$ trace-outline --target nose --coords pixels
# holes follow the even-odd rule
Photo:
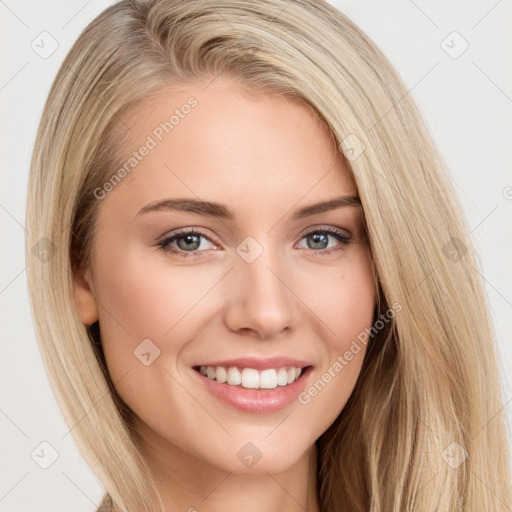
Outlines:
[[[274,337],[287,329],[294,327],[293,323],[297,317],[297,298],[294,294],[290,284],[290,270],[283,258],[266,248],[255,260],[250,263],[237,255],[235,259],[234,266],[229,279],[225,284],[229,298],[225,318],[226,325],[233,331],[246,331],[263,339]]]

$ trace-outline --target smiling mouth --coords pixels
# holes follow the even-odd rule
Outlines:
[[[312,366],[310,365],[303,368],[290,366],[286,366],[278,368],[271,368],[260,371],[249,367],[240,368],[235,366],[229,367],[194,366],[193,369],[205,377],[213,381],[233,387],[258,390],[273,389],[289,386],[298,380],[298,379],[311,371]]]

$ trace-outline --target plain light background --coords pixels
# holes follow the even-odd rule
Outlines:
[[[113,2],[102,0],[44,1],[0,1],[1,44],[0,99],[2,105],[1,132],[1,156],[0,221],[2,237],[0,258],[1,362],[0,407],[1,448],[0,469],[0,512],[94,512],[105,490],[85,462],[77,448],[50,389],[35,338],[28,300],[24,248],[26,195],[30,157],[44,102],[61,62],[75,40],[88,23]],[[501,412],[511,418],[512,322],[512,152],[512,4],[510,0],[451,1],[433,0],[331,0],[332,4],[346,14],[370,36],[390,59],[408,86],[421,111],[440,150],[449,165],[452,179],[464,208],[481,261],[481,273],[484,280],[499,342],[506,405]],[[30,455],[49,451],[41,442],[48,442],[58,451],[58,457],[48,469],[41,468]],[[47,53],[58,43],[52,55],[42,55],[34,50],[43,38]]]

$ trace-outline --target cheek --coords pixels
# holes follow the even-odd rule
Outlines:
[[[202,326],[201,320],[206,314],[204,309],[206,302],[200,300],[219,278],[216,272],[201,273],[191,267],[187,270],[166,264],[165,258],[147,259],[134,252],[134,254],[124,254],[115,266],[102,266],[110,271],[98,275],[101,284],[97,290],[98,300],[104,307],[100,307],[100,331],[103,349],[109,374],[122,400],[141,417],[156,423],[161,421],[161,403],[171,401],[175,408],[194,408],[193,399],[178,385],[173,385],[172,375],[180,379],[184,376],[178,366],[180,355],[190,340],[200,336]]]
[[[114,323],[121,324],[133,335],[162,337],[201,297],[207,284],[204,273],[200,275],[193,267],[181,268],[175,263],[171,265],[165,260],[165,255],[158,253],[158,249],[150,249],[136,246],[127,248],[120,254],[115,253],[116,244],[112,244],[111,249],[104,250],[97,264],[99,286],[97,290],[98,300],[104,303],[104,323]]]
[[[304,287],[304,296],[308,297],[307,304],[318,316],[325,330],[325,339],[329,344],[329,350],[344,350],[359,333],[372,325],[376,298],[376,289],[372,271],[371,259],[367,250],[361,247],[351,252],[341,264],[330,268],[328,272],[324,272],[314,280],[310,280],[309,292]]]
[[[194,329],[200,330],[201,326],[198,320],[205,315],[204,307],[207,302],[201,300],[205,294],[222,276],[222,269],[206,272],[199,272],[196,267],[181,268],[176,265],[172,267],[160,256],[153,255],[149,258],[140,251],[126,251],[121,255],[109,250],[105,250],[95,272],[99,284],[96,288],[99,311],[102,345],[112,378],[119,378],[129,369],[135,369],[138,373],[142,365],[134,353],[143,341],[149,339],[156,346],[155,353],[165,351],[165,358],[167,362],[174,360],[187,341],[196,335]],[[157,367],[163,364],[164,357],[155,360],[151,367]]]
[[[371,262],[368,252],[361,249],[351,253],[350,257],[340,265],[323,274],[323,278],[315,283],[319,286],[317,293],[309,293],[307,304],[318,317],[317,327],[323,342],[322,358],[314,381],[299,398],[300,403],[312,406],[311,411],[317,411],[319,416],[311,415],[312,421],[320,421],[325,429],[333,422],[350,397],[360,373],[366,351],[367,333],[373,322],[376,294]]]

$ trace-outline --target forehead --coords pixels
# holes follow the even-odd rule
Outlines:
[[[218,79],[209,85],[194,82],[179,90],[162,91],[159,95],[141,103],[126,114],[125,119],[131,128],[128,137],[115,141],[122,149],[118,168],[124,165],[123,181],[110,195],[121,196],[134,205],[169,196],[196,196],[236,203],[242,200],[247,207],[254,199],[263,197],[277,205],[282,201],[298,201],[307,194],[307,204],[319,197],[323,199],[343,194],[358,195],[355,184],[328,128],[307,104],[298,100],[265,93],[252,94],[239,84]]]

